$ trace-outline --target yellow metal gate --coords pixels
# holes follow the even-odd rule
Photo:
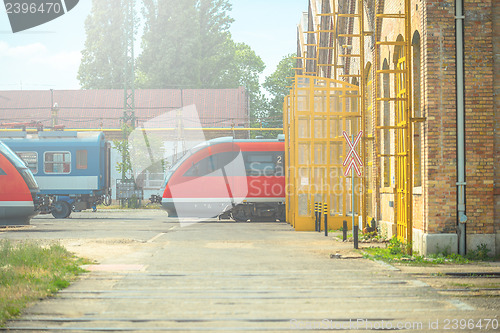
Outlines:
[[[396,208],[397,234],[400,239],[411,242],[411,217],[412,178],[412,173],[410,168],[411,154],[411,129],[407,101],[408,101],[407,94],[408,94],[406,76],[407,76],[406,63],[406,57],[402,56],[397,63],[397,68],[400,72],[396,74],[396,88],[397,98],[395,119],[396,129],[396,164],[397,168],[396,191]]]
[[[402,22],[404,26],[404,36],[398,36],[397,41],[375,41],[375,57],[376,121],[380,124],[376,127],[388,136],[390,131],[394,133],[395,141],[395,149],[394,154],[386,153],[377,155],[384,159],[383,164],[390,165],[390,158],[394,156],[396,163],[395,192],[395,220],[397,224],[397,238],[409,244],[412,242],[412,219],[413,209],[412,204],[413,190],[412,123],[423,119],[412,117],[412,102],[411,49],[411,0],[403,0],[404,11],[397,13],[381,13],[375,14],[378,20],[375,27],[375,36],[381,36],[382,20],[394,20]],[[394,103],[394,125],[387,124],[381,125],[384,121],[381,117],[381,103]],[[390,69],[381,63],[381,48],[389,48],[394,48],[395,69]],[[383,76],[393,76],[395,84],[394,96],[385,89],[383,98],[381,92],[381,85],[384,81]],[[384,8],[384,0],[375,0],[375,8]],[[377,135],[376,147],[380,152],[381,135]]]
[[[362,195],[362,184],[359,178],[355,176],[354,188],[355,204],[351,208],[351,194],[353,190],[350,177],[344,177],[342,162],[345,156],[347,144],[343,136],[343,131],[356,135],[361,129],[360,123],[361,115],[359,106],[360,100],[359,87],[345,82],[311,76],[296,75],[290,95],[285,100],[284,106],[285,154],[287,169],[286,177],[287,189],[286,194],[287,220],[298,230],[315,230],[314,215],[314,202],[328,203],[328,229],[339,229],[343,220],[349,220],[354,207],[355,220],[360,213],[360,199]]]

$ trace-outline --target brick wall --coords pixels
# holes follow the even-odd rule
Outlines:
[[[492,0],[486,0],[476,1],[466,0],[464,9],[466,14],[464,37],[465,46],[464,51],[465,55],[466,123],[466,164],[467,172],[466,176],[467,186],[466,194],[467,212],[469,219],[467,230],[467,234],[482,233],[490,234],[494,232],[494,205],[493,201],[494,173],[494,119],[493,96],[493,53],[492,34],[493,28],[492,15]]]
[[[456,197],[457,193],[456,114],[456,62],[455,39],[455,0],[412,0],[412,33],[418,29],[421,39],[421,111],[426,120],[422,125],[422,193],[414,195],[414,226],[427,234],[456,233],[457,215]],[[500,0],[465,0],[465,75],[466,149],[467,185],[466,196],[468,221],[467,234],[490,234],[500,231],[500,134],[500,47]],[[381,191],[383,185],[381,159],[375,155],[382,153],[382,147],[373,146],[373,176],[374,194],[373,209],[378,219],[389,222],[393,221],[393,209],[389,207],[389,201],[393,201],[394,197],[388,188]],[[399,34],[404,34],[404,27],[399,20],[384,19],[379,40],[395,41]],[[402,11],[403,0],[379,0],[380,7],[376,8],[376,12],[397,13]],[[393,69],[394,48],[381,51],[380,62],[387,59]],[[378,25],[382,22],[372,17],[367,19],[368,25]],[[375,143],[381,143],[381,131],[374,131]],[[365,60],[374,62],[373,50],[366,50],[368,55]],[[383,119],[372,118],[373,126],[380,125]],[[348,4],[351,0],[341,0],[339,6]],[[372,90],[372,101],[375,108],[375,97]],[[395,90],[391,82],[391,96]],[[395,137],[391,136],[391,147]],[[353,63],[349,72],[353,72]]]
[[[494,64],[494,99],[495,121],[495,158],[496,156],[495,165],[495,221],[496,233],[500,232],[500,1],[495,1],[493,4],[493,42]]]
[[[427,0],[423,5],[422,61],[423,71],[422,81],[425,82],[423,94],[422,107],[423,113],[427,120],[423,123],[424,131],[423,149],[424,153],[422,157],[424,168],[423,182],[427,193],[427,199],[424,213],[427,221],[427,233],[456,233],[456,118],[455,63],[454,0]]]

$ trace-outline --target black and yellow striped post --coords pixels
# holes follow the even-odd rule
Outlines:
[[[324,228],[325,236],[328,236],[328,204],[326,203],[323,204],[324,214]]]
[[[320,202],[318,202],[318,220],[317,231],[320,232],[321,232],[321,222],[322,218],[321,220],[322,214],[322,203]]]
[[[318,204],[316,201],[314,204],[315,221],[315,231],[317,231],[318,219]]]

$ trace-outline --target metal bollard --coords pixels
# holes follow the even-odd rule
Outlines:
[[[328,220],[327,222],[328,214],[328,204],[326,203],[324,203],[324,226],[325,236],[328,236]]]
[[[355,224],[353,231],[354,247],[354,249],[358,249],[358,228],[360,228],[356,225]]]
[[[318,202],[318,227],[317,231],[320,232],[321,232],[321,223],[322,217],[321,219],[322,215],[322,203],[320,202]]]
[[[316,201],[314,204],[315,220],[315,231],[317,231],[318,221],[318,205]]]
[[[344,220],[343,223],[343,241],[345,242],[347,239],[347,221]]]

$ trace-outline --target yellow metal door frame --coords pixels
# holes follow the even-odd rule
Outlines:
[[[347,213],[352,210],[350,197],[351,191],[351,182],[343,173],[343,160],[346,155],[347,144],[341,132],[359,131],[361,115],[359,109],[360,98],[359,87],[345,82],[311,76],[296,75],[290,96],[286,100],[284,110],[285,131],[286,135],[286,147],[285,162],[288,169],[286,198],[287,206],[287,220],[293,225],[296,230],[311,231],[315,229],[314,216],[314,202],[327,203],[329,208],[328,229],[339,229],[342,225],[342,221],[348,219]],[[359,216],[361,193],[356,193],[355,207],[356,215]]]

